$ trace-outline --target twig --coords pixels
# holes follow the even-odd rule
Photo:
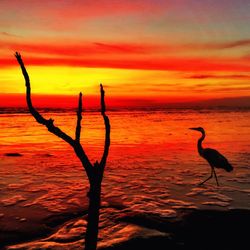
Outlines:
[[[75,135],[75,140],[79,142],[80,140],[81,128],[82,112],[82,93],[80,92],[79,96],[79,100],[77,114],[77,123]]]
[[[110,144],[110,124],[108,116],[105,113],[106,109],[105,104],[105,93],[102,84],[100,84],[101,100],[101,113],[103,117],[105,126],[105,142],[103,155],[101,160],[100,165],[102,169],[103,172],[106,164],[106,161],[108,156]]]

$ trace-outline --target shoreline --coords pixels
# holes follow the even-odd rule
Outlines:
[[[159,250],[168,247],[172,249],[203,249],[210,248],[215,246],[225,248],[244,246],[249,243],[247,229],[250,223],[250,210],[244,209],[213,210],[191,209],[181,209],[177,211],[177,216],[173,218],[166,218],[149,213],[127,212],[121,211],[120,215],[114,222],[114,224],[135,227],[139,228],[138,232],[129,236],[126,241],[121,239],[116,240],[116,236],[114,234],[113,243],[105,242],[105,238],[101,239],[98,249],[107,250],[111,250],[140,249],[151,249],[157,244]],[[45,224],[51,231],[40,231],[40,235],[36,234],[32,234],[20,235],[20,232],[15,234],[17,244],[11,244],[6,241],[3,249],[29,249],[28,245],[38,242],[46,242],[58,230],[71,221],[76,221],[80,219],[86,220],[86,213],[82,212],[73,214],[69,213],[59,214],[46,218]],[[35,248],[33,249],[60,249],[55,244],[55,248],[51,244],[50,248]],[[67,246],[61,245],[61,249],[78,249]],[[76,243],[82,245],[84,241],[77,238]],[[30,233],[34,230],[31,226],[30,228]],[[72,240],[69,245],[74,243]],[[85,232],[82,232],[82,238]]]

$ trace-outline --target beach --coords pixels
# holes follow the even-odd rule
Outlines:
[[[250,155],[249,151],[250,147],[248,138],[250,130],[249,109],[172,109],[163,108],[147,110],[116,110],[108,112],[111,125],[111,146],[102,187],[102,206],[100,212],[100,219],[98,249],[186,249],[190,247],[198,249],[210,248],[214,246],[237,248],[249,244],[246,227],[250,224]],[[86,225],[88,181],[85,172],[70,146],[50,133],[42,126],[36,123],[31,115],[26,110],[2,109],[0,114],[1,124],[0,185],[1,189],[0,212],[0,241],[4,249],[82,249]],[[81,142],[91,162],[99,160],[102,154],[104,141],[104,127],[102,118],[96,110],[83,113]],[[207,162],[197,154],[197,141],[201,134],[187,128],[200,126],[205,128],[207,136],[204,142],[204,147],[215,148],[228,158],[234,169],[230,174],[221,169],[216,170],[220,186],[216,185],[215,179],[209,180],[205,185],[199,186],[200,182],[210,175],[210,168]],[[40,110],[46,118],[53,118],[56,125],[73,137],[76,123],[75,110]]]

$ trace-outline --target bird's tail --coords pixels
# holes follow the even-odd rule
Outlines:
[[[228,161],[225,167],[226,171],[229,172],[233,171],[233,167]]]

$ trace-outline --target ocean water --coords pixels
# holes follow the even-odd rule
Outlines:
[[[157,232],[128,223],[120,222],[119,217],[133,213],[140,214],[149,214],[163,218],[173,218],[178,216],[178,209],[210,209],[225,210],[233,208],[250,209],[250,110],[203,109],[163,109],[159,110],[124,110],[108,112],[111,125],[111,145],[102,186],[102,206],[100,220],[100,234],[99,247],[127,240],[135,235],[155,235]],[[86,224],[86,218],[88,182],[84,170],[71,147],[63,141],[47,131],[45,127],[37,123],[29,113],[2,110],[0,117],[0,186],[1,190],[0,203],[0,219],[2,231],[10,249],[77,249],[82,242]],[[98,112],[85,112],[83,115],[81,141],[85,151],[91,161],[99,160],[102,156],[105,132],[102,117]],[[207,162],[198,155],[197,144],[200,133],[187,128],[202,126],[206,131],[206,137],[202,146],[214,148],[226,156],[235,169],[229,173],[221,169],[216,170],[220,186],[216,186],[215,179],[211,179],[202,186],[196,185],[210,175],[210,168]],[[44,117],[54,119],[54,124],[74,138],[76,115],[72,110],[42,110]],[[30,227],[34,227],[36,237],[24,245],[14,244],[10,235],[14,232],[22,232],[25,236],[30,235]],[[63,220],[54,227],[47,222],[59,215],[69,216],[70,220]],[[20,154],[20,156],[8,156],[9,153]]]

